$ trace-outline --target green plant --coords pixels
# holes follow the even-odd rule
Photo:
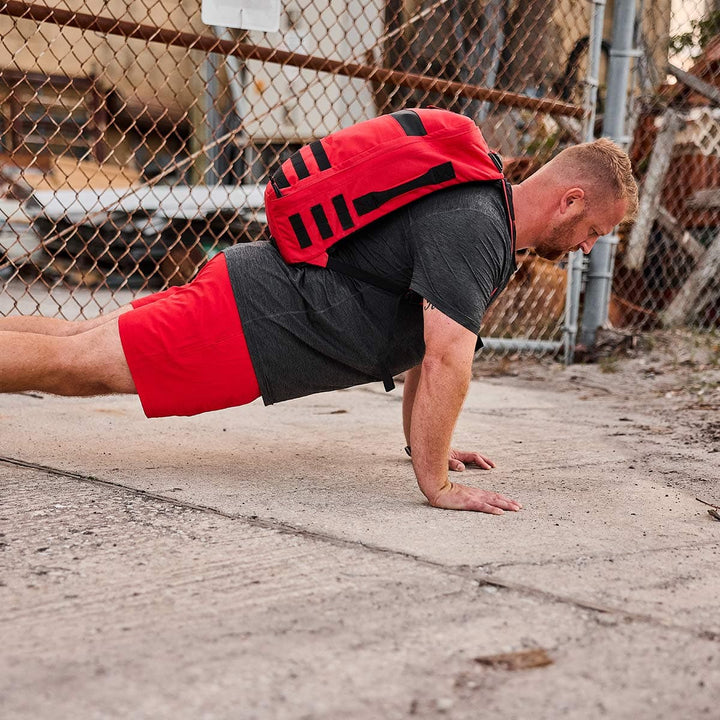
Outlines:
[[[720,33],[720,9],[709,13],[705,18],[690,21],[690,31],[669,37],[669,48],[672,53],[678,53],[687,49],[697,48],[702,50],[709,42],[714,37]]]
[[[610,357],[606,357],[600,358],[598,362],[599,366],[601,372],[607,374],[613,374],[618,372],[618,362],[616,357],[608,356]]]

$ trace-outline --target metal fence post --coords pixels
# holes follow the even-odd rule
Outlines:
[[[504,27],[507,13],[505,0],[491,0],[484,5],[483,16],[484,20],[483,27],[483,46],[481,50],[481,57],[486,57],[486,68],[483,79],[485,87],[494,88],[497,80],[503,46],[505,41],[505,32]],[[480,126],[486,120],[492,106],[486,102],[481,105],[476,121]]]
[[[608,72],[608,84],[603,130],[603,135],[626,147],[630,140],[625,134],[625,127],[631,59],[637,56],[633,43],[636,6],[635,0],[617,0],[614,8],[613,19],[612,44]],[[614,265],[615,250],[618,242],[617,234],[613,233],[598,240],[590,255],[580,338],[582,344],[588,346],[594,343],[596,332],[607,320]]]
[[[220,165],[221,149],[214,141],[222,135],[221,127],[222,121],[218,107],[221,85],[218,76],[220,64],[220,56],[214,53],[208,53],[202,65],[202,71],[205,88],[204,96],[205,108],[204,128],[206,141],[208,141],[207,162],[203,179],[205,184],[210,185],[218,184],[222,175]]]
[[[591,142],[594,138],[594,131],[596,115],[603,33],[604,17],[606,4],[605,0],[593,0],[592,16],[590,32],[588,67],[585,85],[586,126],[584,136],[586,142]],[[568,278],[565,323],[563,330],[564,344],[564,360],[567,365],[574,361],[574,348],[577,335],[583,264],[583,256],[581,250],[569,254],[567,273]]]
[[[228,82],[233,104],[235,129],[239,129],[232,142],[239,150],[240,159],[235,160],[235,176],[242,179],[245,175],[245,164],[244,157],[247,144],[247,133],[242,129],[246,115],[247,101],[245,96],[246,66],[239,58],[232,56],[226,56],[225,60]],[[232,42],[233,37],[228,28],[220,27],[213,27],[214,32],[219,39]],[[235,181],[231,177],[229,181]]]

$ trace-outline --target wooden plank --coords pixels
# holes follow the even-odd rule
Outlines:
[[[669,63],[667,67],[668,72],[674,76],[683,84],[704,96],[714,104],[720,106],[720,89],[681,69]]]
[[[661,323],[666,327],[675,327],[686,324],[697,310],[698,301],[702,292],[708,283],[717,276],[720,271],[720,232],[715,238],[698,263],[688,279],[665,311],[660,314]]]
[[[687,231],[681,228],[676,218],[663,206],[659,206],[658,210],[657,219],[658,224],[665,233],[696,262],[700,259],[705,252],[705,248]]]
[[[682,127],[684,122],[679,113],[669,107],[664,114],[661,129],[656,139],[644,184],[637,217],[630,236],[624,258],[624,265],[628,268],[634,270],[640,269],[644,262],[648,242],[653,223],[657,215],[663,185],[672,157],[676,136]]]
[[[575,118],[567,118],[558,116],[554,119],[560,127],[572,140],[575,144],[580,144],[584,141],[582,135],[582,124]]]
[[[708,210],[720,208],[720,189],[714,188],[708,188],[695,192],[688,201],[688,207],[695,209]]]

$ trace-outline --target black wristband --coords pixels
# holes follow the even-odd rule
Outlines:
[[[409,457],[411,457],[411,447],[412,446],[408,445],[406,446],[405,446],[404,450]]]

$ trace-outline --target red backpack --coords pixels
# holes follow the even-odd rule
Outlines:
[[[449,111],[430,108],[400,111],[356,124],[300,148],[274,172],[265,190],[265,204],[270,232],[283,258],[289,263],[307,263],[324,267],[328,266],[328,248],[349,234],[396,209],[432,192],[455,184],[479,181],[504,181],[502,165],[498,156],[490,152],[479,129],[471,119]],[[511,233],[514,229],[507,187],[503,182]]]
[[[396,209],[432,192],[456,184],[481,181],[500,181],[504,190],[509,226],[514,245],[514,220],[508,184],[504,179],[500,157],[491,153],[479,129],[471,119],[445,110],[430,108],[400,111],[356,124],[302,147],[274,172],[265,190],[265,206],[270,232],[283,258],[289,263],[306,263],[329,268],[370,283],[398,296],[395,317],[388,329],[388,344],[393,336],[402,297],[409,289],[395,281],[352,266],[328,255],[328,248],[353,232]],[[389,353],[383,360],[382,379],[387,391],[394,388]]]

